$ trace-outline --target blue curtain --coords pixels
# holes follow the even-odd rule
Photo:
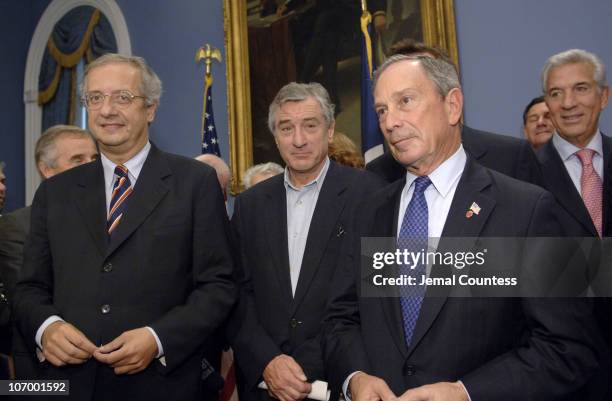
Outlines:
[[[117,52],[117,44],[110,24],[105,16],[99,10],[89,6],[82,6],[71,10],[57,22],[49,39],[43,59],[39,79],[39,95],[38,102],[43,108],[43,116],[42,127],[43,131],[49,127],[58,124],[73,124],[78,103],[76,67],[83,58],[87,63],[104,54]]]

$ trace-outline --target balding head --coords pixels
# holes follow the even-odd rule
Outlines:
[[[196,157],[196,161],[197,160],[206,164],[214,168],[216,172],[218,180],[223,192],[225,200],[227,200],[227,195],[229,184],[231,179],[231,175],[230,170],[228,166],[223,159],[215,155],[211,154],[203,154]]]

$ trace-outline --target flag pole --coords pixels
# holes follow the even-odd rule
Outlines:
[[[212,71],[211,66],[214,59],[221,63],[221,53],[219,49],[213,47],[206,43],[205,46],[198,49],[195,59],[196,63],[197,63],[204,59],[205,67],[205,83],[203,99],[203,106],[201,120],[201,142],[204,143],[205,127],[207,98],[209,89],[212,85],[213,81]]]

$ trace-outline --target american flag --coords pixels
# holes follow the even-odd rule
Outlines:
[[[205,97],[204,104],[203,119],[201,128],[202,144],[202,154],[208,153],[217,155],[217,156],[221,157],[214,117],[212,103],[212,76],[207,76],[206,81],[204,97]]]

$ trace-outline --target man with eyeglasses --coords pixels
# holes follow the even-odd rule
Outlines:
[[[186,400],[203,399],[200,385],[201,361],[213,347],[215,332],[231,308],[235,298],[228,238],[228,222],[215,171],[197,161],[163,152],[149,141],[148,127],[154,120],[161,92],[161,81],[142,58],[108,54],[92,62],[86,69],[81,90],[88,113],[88,125],[99,145],[100,157],[96,162],[78,167],[42,183],[33,201],[30,240],[26,246],[23,273],[16,289],[14,308],[19,329],[41,360],[41,378],[70,380],[70,400]]]

